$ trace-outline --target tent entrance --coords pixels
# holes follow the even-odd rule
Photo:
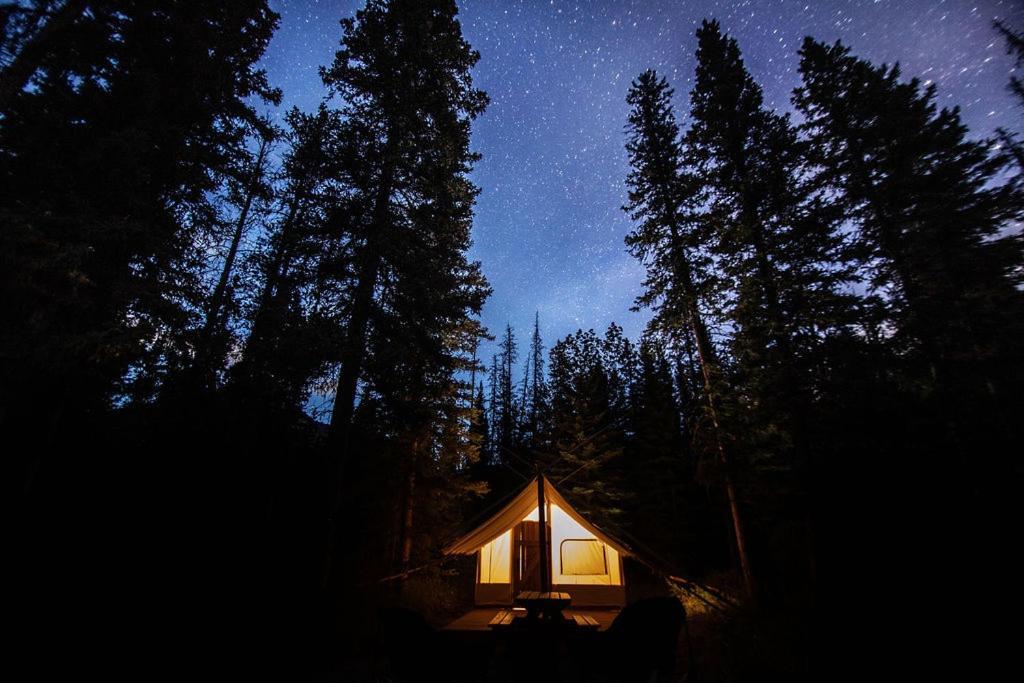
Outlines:
[[[445,548],[447,554],[477,554],[477,578],[474,597],[478,605],[509,605],[521,591],[541,591],[541,570],[547,567],[551,590],[570,593],[574,606],[621,606],[626,603],[621,558],[632,553],[628,548],[577,513],[546,478],[538,477],[526,486],[496,514],[475,529]],[[542,558],[538,502],[544,501],[547,544]]]
[[[541,591],[540,568],[542,559],[540,553],[539,522],[526,520],[516,525],[514,532],[513,596],[522,591]]]

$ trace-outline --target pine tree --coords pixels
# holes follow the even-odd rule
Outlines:
[[[437,428],[465,407],[455,376],[476,366],[470,355],[484,331],[473,319],[490,291],[477,263],[467,261],[473,204],[479,190],[466,178],[477,155],[469,151],[470,124],[488,103],[485,93],[474,88],[469,71],[480,57],[463,38],[454,1],[371,0],[352,18],[342,20],[342,45],[332,65],[321,72],[325,85],[342,101],[343,142],[350,165],[347,183],[364,212],[352,223],[350,296],[343,307],[346,322],[336,358],[339,367],[330,427],[330,447],[337,479],[327,557],[333,556],[348,464],[357,389],[363,382],[363,396],[384,410],[389,438],[399,444],[401,475],[404,479],[401,565],[407,565],[411,556],[417,478],[424,475],[437,446]]]
[[[632,342],[624,336],[622,328],[613,322],[609,325],[602,340],[602,363],[608,376],[611,406],[615,414],[623,416],[624,420],[623,429],[630,430],[629,420],[632,410],[632,399],[630,392],[638,380],[640,372],[638,354]]]
[[[701,372],[714,449],[723,465],[725,484],[741,570],[748,592],[752,592],[753,581],[747,557],[738,499],[729,469],[721,418],[722,398],[722,373],[717,351],[713,346],[701,307],[716,298],[718,286],[709,268],[709,255],[702,248],[704,227],[693,215],[703,198],[698,191],[697,180],[684,175],[679,132],[671,103],[672,91],[665,80],[648,70],[635,80],[626,100],[631,106],[627,147],[632,168],[628,177],[629,203],[625,208],[639,225],[626,239],[630,252],[647,266],[646,288],[636,304],[654,308],[653,328],[663,330],[680,342],[692,337]]]
[[[1007,53],[1013,57],[1015,70],[1024,67],[1024,35],[1014,30],[1003,22],[995,21],[993,26],[1005,41]],[[1024,144],[1016,138],[1017,133],[999,127],[997,131],[997,137],[1015,161],[1019,172],[1024,173]],[[1024,107],[1024,82],[1017,75],[1011,75],[1007,88],[1017,98],[1019,107]]]
[[[1016,393],[1007,382],[1011,367],[1018,367],[1020,326],[1024,310],[1019,286],[1022,260],[1021,234],[1005,230],[1024,213],[1024,197],[1017,182],[997,183],[1009,160],[992,154],[988,142],[968,140],[957,109],[936,109],[934,84],[924,86],[916,79],[902,81],[899,66],[875,66],[852,55],[847,47],[806,40],[801,50],[802,87],[796,91],[794,101],[807,120],[806,126],[824,176],[840,193],[848,215],[856,221],[861,259],[872,289],[886,301],[894,351],[921,364],[925,374],[982,392],[1006,397]]]
[[[256,132],[257,148],[254,154],[247,150],[239,156],[238,170],[230,175],[227,181],[226,202],[238,212],[231,220],[225,221],[227,249],[219,268],[219,274],[204,307],[204,322],[197,336],[193,372],[206,378],[199,380],[209,388],[216,386],[216,376],[224,367],[229,350],[233,343],[231,332],[232,314],[237,313],[237,303],[234,283],[238,280],[238,269],[243,241],[253,224],[265,218],[273,195],[267,167],[272,146],[282,133],[268,122],[264,122]]]
[[[1020,68],[1024,63],[1024,34],[1014,30],[1007,24],[998,20],[993,23],[995,29],[1005,40],[1007,53],[1014,58],[1015,67]],[[1024,82],[1017,75],[1012,75],[1007,86],[1010,92],[1014,94],[1023,106],[1024,104]]]
[[[257,66],[278,19],[262,0],[198,7],[190,2],[168,2],[156,13],[147,3],[117,2],[82,11],[85,3],[33,3],[41,22],[16,44],[3,73],[3,119],[0,125],[0,251],[3,255],[2,320],[4,426],[33,426],[40,416],[20,415],[15,403],[37,407],[41,396],[53,410],[41,419],[58,422],[68,414],[100,414],[116,400],[151,399],[169,370],[191,356],[189,344],[204,303],[202,246],[215,222],[211,196],[223,185],[258,118],[254,106],[280,98]]]
[[[496,439],[498,457],[503,462],[507,462],[516,452],[518,440],[519,405],[516,400],[515,383],[513,377],[515,365],[518,359],[518,348],[511,325],[507,325],[505,333],[499,345],[500,350],[498,371]]]
[[[369,337],[365,392],[373,394],[388,416],[384,424],[403,451],[406,485],[403,495],[402,549],[399,569],[408,571],[415,546],[414,508],[420,507],[415,496],[433,476],[450,476],[453,488],[465,487],[465,491],[484,491],[468,479],[460,464],[475,462],[480,455],[469,434],[469,414],[464,393],[470,386],[460,379],[476,367],[475,350],[485,333],[477,320],[490,289],[480,271],[479,263],[468,261],[473,201],[477,191],[466,179],[452,176],[455,169],[441,162],[418,189],[428,201],[410,212],[410,230],[400,252],[389,259],[398,275],[380,295],[377,314]]]
[[[432,184],[444,177],[432,177],[441,166],[450,178],[462,182],[476,156],[468,151],[470,122],[486,107],[486,95],[473,87],[469,71],[480,56],[463,40],[454,1],[371,0],[352,18],[342,19],[343,41],[332,65],[321,72],[325,85],[344,102],[343,113],[363,167],[357,189],[367,195],[370,206],[365,225],[358,235],[353,295],[345,337],[340,349],[340,369],[330,427],[340,463],[346,459],[357,385],[363,373],[375,293],[389,270],[388,257],[404,242],[403,205],[427,200],[417,182],[426,176]]]
[[[314,113],[306,114],[294,109],[288,113],[287,151],[284,157],[279,218],[268,230],[263,247],[254,254],[261,284],[251,308],[249,333],[241,360],[232,370],[233,379],[247,392],[263,395],[267,402],[285,410],[299,411],[305,400],[311,380],[322,372],[332,356],[330,349],[336,340],[337,317],[330,314],[332,307],[315,306],[324,286],[321,276],[340,236],[331,234],[330,212],[343,188],[337,188],[338,137],[342,122],[338,113],[322,106]]]
[[[470,428],[471,437],[478,449],[478,456],[476,460],[474,471],[478,474],[485,467],[493,463],[491,448],[490,423],[485,398],[484,384],[481,380],[474,395],[473,406]],[[474,479],[483,480],[483,476],[477,475]]]
[[[493,456],[495,464],[500,462],[501,454],[499,453],[498,440],[498,426],[500,421],[499,414],[499,391],[500,373],[499,369],[498,354],[493,354],[491,361],[489,384],[488,417],[489,423],[491,427],[489,449]]]
[[[682,142],[688,175],[698,184],[703,203],[699,211],[707,246],[728,284],[719,318],[729,321],[730,384],[739,407],[730,417],[736,437],[732,458],[744,462],[744,497],[762,525],[774,528],[790,522],[806,536],[811,511],[806,507],[810,462],[823,435],[816,433],[815,398],[821,394],[819,370],[844,361],[829,354],[830,339],[848,334],[854,298],[846,291],[853,277],[848,248],[839,230],[844,215],[808,170],[806,142],[799,139],[787,116],[770,111],[764,104],[762,92],[745,67],[737,42],[713,22],[704,22],[698,32],[696,82],[690,94],[692,123]]]
[[[684,153],[692,177],[698,178],[707,204],[700,219],[714,231],[706,237],[733,289],[729,309],[723,316],[737,325],[731,346],[741,373],[754,373],[763,368],[787,385],[800,380],[787,371],[819,336],[842,324],[841,313],[849,304],[838,292],[847,275],[841,241],[836,235],[839,212],[823,202],[813,183],[803,182],[804,147],[787,118],[765,109],[761,90],[746,70],[736,41],[723,33],[713,20],[698,29],[697,71],[695,85],[690,95],[692,124],[684,139]]]
[[[649,337],[641,343],[639,354],[639,372],[632,390],[633,401],[632,438],[628,448],[627,478],[630,490],[644,493],[635,497],[635,504],[630,510],[630,529],[647,544],[674,558],[685,558],[687,546],[691,549],[695,546],[689,531],[695,523],[683,513],[690,502],[686,483],[693,480],[692,464],[684,447],[681,414],[676,401],[671,370],[663,348]]]
[[[523,382],[522,419],[522,439],[526,451],[531,453],[544,449],[543,436],[548,430],[547,421],[549,410],[549,391],[545,373],[544,348],[539,325],[539,313],[536,313]]]
[[[611,401],[608,377],[602,362],[602,342],[593,330],[579,331],[557,343],[550,351],[551,421],[551,443],[554,450],[542,465],[547,473],[583,512],[609,522],[619,517],[625,494],[618,461],[624,449],[623,415],[615,413]]]
[[[865,307],[878,333],[866,349],[854,347],[831,372],[837,376],[842,413],[830,416],[835,432],[826,463],[855,501],[870,496],[873,510],[848,521],[871,545],[849,555],[884,556],[891,567],[932,565],[944,573],[940,581],[1015,585],[1011,576],[1002,581],[991,574],[1013,562],[1005,539],[1019,537],[1021,515],[1012,490],[1019,482],[1019,419],[1024,371],[1020,342],[1024,312],[1020,278],[1024,252],[1017,223],[1024,213],[1019,175],[1006,173],[1012,160],[990,140],[971,138],[957,108],[938,108],[935,85],[904,77],[898,65],[875,65],[854,55],[841,43],[829,45],[806,38],[800,51],[802,86],[793,93],[822,181],[843,207],[873,304]],[[897,597],[922,614],[938,616],[931,595],[905,595]],[[885,466],[884,477],[862,463],[865,450]],[[996,634],[979,629],[973,644],[989,643]],[[971,614],[972,621],[984,625],[991,617]],[[911,585],[915,577],[909,571],[898,584]],[[871,424],[870,436],[858,431]]]

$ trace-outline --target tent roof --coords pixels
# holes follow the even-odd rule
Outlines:
[[[445,548],[445,554],[471,554],[515,526],[534,510],[538,505],[537,486],[537,478],[533,478],[508,504],[480,525]],[[594,536],[623,555],[634,555],[632,550],[587,520],[568,503],[549,480],[542,475],[545,501],[556,505]]]

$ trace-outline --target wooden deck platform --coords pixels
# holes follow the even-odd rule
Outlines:
[[[443,631],[490,631],[489,625],[491,621],[499,611],[508,608],[494,607],[476,608],[459,617],[442,628]],[[567,609],[563,613],[570,617],[575,614],[590,616],[599,623],[598,631],[604,631],[609,627],[619,613],[618,609],[608,608],[610,609]]]

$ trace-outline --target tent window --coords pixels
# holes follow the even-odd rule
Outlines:
[[[510,583],[511,557],[511,531],[508,531],[481,548],[479,565],[480,575],[479,583]]]
[[[564,539],[560,545],[561,574],[567,576],[594,575],[607,575],[608,571],[605,544],[595,539]]]

